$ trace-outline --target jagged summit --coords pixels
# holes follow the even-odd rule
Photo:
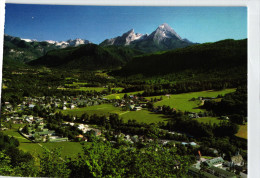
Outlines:
[[[162,24],[156,29],[155,34],[156,36],[160,36],[162,38],[176,38],[180,40],[184,40],[170,27],[167,23],[164,23]]]
[[[127,32],[125,33],[130,34],[134,33],[134,29],[131,29]]]
[[[194,44],[187,39],[183,40],[167,23],[163,23],[157,27],[157,29],[150,34],[146,34],[144,35],[139,33],[135,33],[134,29],[132,29],[128,31],[121,36],[115,37],[116,38],[107,39],[100,44],[102,46],[116,45],[119,46],[128,46],[147,52],[152,52],[156,51],[173,49],[178,48],[184,47]]]
[[[116,38],[107,39],[100,44],[102,46],[107,46],[112,45],[123,46],[130,45],[131,42],[138,40],[142,38],[143,34],[137,33],[135,33],[134,29],[132,29],[128,31],[121,36],[115,37]]]

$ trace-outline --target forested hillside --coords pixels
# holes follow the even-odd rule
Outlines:
[[[220,72],[224,71],[228,71],[232,69],[237,68],[238,75],[241,72],[246,73],[247,65],[247,40],[233,40],[229,39],[227,40],[220,41],[213,43],[208,43],[196,45],[180,49],[164,52],[136,57],[124,67],[120,70],[113,73],[116,75],[125,76],[140,74],[147,76],[162,75],[186,71],[188,70],[201,73],[207,73],[211,71],[216,71]]]
[[[28,62],[32,60],[36,59],[46,54],[48,51],[59,48],[53,44],[51,44],[47,42],[36,42],[38,41],[27,42],[17,37],[13,37],[5,34],[4,39],[4,65],[12,65],[23,64],[24,62]]]
[[[79,69],[87,69],[91,70],[100,69],[109,69],[121,66],[127,62],[134,56],[142,54],[141,52],[125,47],[112,46],[106,47],[101,47],[97,45],[93,44],[86,44],[88,45],[83,45],[74,48],[70,47],[63,49],[54,50],[49,52],[44,56],[36,60],[29,62],[29,64],[35,66],[39,65],[42,66],[62,68]]]

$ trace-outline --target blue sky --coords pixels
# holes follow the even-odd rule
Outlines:
[[[17,36],[23,38],[36,39],[40,41],[45,40],[52,40],[59,41],[78,38],[86,39],[95,43],[99,43],[108,38],[119,36],[133,28],[137,33],[150,33],[156,29],[161,23],[168,23],[182,38],[186,38],[191,41],[200,43],[209,42],[214,42],[220,40],[229,38],[236,39],[242,39],[247,38],[247,7],[134,7],[100,6],[81,6],[35,5],[6,4],[5,33],[13,36]]]

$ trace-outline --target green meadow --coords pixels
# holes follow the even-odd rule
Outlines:
[[[82,145],[78,142],[59,142],[39,143],[35,143],[25,138],[18,132],[18,128],[24,126],[21,124],[13,124],[13,128],[2,132],[5,134],[15,138],[18,139],[19,143],[20,143],[19,148],[20,149],[25,152],[30,152],[37,160],[38,158],[37,157],[43,153],[45,147],[47,150],[51,150],[55,148],[61,147],[62,148],[61,153],[61,155],[64,159],[66,155],[67,156],[76,157],[78,154],[83,152],[82,149]]]
[[[120,117],[126,122],[129,120],[135,120],[138,122],[152,123],[157,122],[164,122],[168,119],[162,114],[157,114],[149,111],[145,109],[138,111],[122,111],[122,109],[118,107],[115,107],[111,104],[101,104],[103,105],[99,105],[81,108],[68,110],[60,111],[64,114],[67,114],[75,116],[80,116],[85,113],[89,114],[90,115],[96,114],[99,115],[104,115],[109,116],[109,114],[114,113],[119,114],[119,118]]]
[[[107,88],[105,87],[87,87],[85,86],[89,83],[83,82],[72,82],[74,83],[65,84],[65,87],[58,88],[58,89],[65,90],[71,90],[86,91],[92,91],[101,92],[105,90],[107,90]],[[120,92],[124,89],[120,87],[115,87],[117,88],[111,88],[111,90],[116,90],[114,91]],[[72,87],[70,88],[65,88],[67,87]]]
[[[120,116],[120,118],[121,116],[126,123],[129,120],[136,120],[138,122],[142,122],[150,124],[151,123],[165,122],[169,119],[162,114],[157,114],[144,109],[143,110],[137,111],[127,111]]]
[[[102,104],[100,105],[92,106],[80,108],[65,110],[61,111],[62,113],[67,115],[67,114],[75,116],[80,116],[85,113],[89,113],[87,114],[91,115],[95,114],[100,115],[104,115],[108,116],[111,113],[115,113],[120,114],[124,112],[121,108],[115,107],[111,104]]]
[[[161,106],[166,105],[181,111],[198,112],[196,113],[204,111],[204,110],[197,107],[201,104],[199,100],[191,101],[189,101],[193,98],[204,97],[216,97],[219,95],[224,95],[228,93],[235,92],[236,89],[224,89],[226,90],[216,91],[212,90],[196,92],[186,93],[170,95],[170,97],[162,96],[164,100],[159,101],[154,104],[154,106]],[[147,97],[147,99],[155,98],[156,97]],[[159,99],[161,96],[157,96],[156,98]]]
[[[237,134],[235,135],[238,137],[242,138],[247,139],[248,136],[247,131],[247,124],[243,125],[239,125],[239,129]]]
[[[41,143],[43,146],[49,150],[51,150],[55,148],[61,148],[61,157],[65,158],[66,156],[69,157],[75,158],[79,153],[83,153],[83,151],[82,146],[80,142],[50,142],[48,143]],[[86,144],[88,144],[87,141]]]
[[[196,120],[201,123],[207,123],[214,124],[218,124],[223,120],[221,120],[216,117],[202,117],[200,118],[194,118],[194,120]]]
[[[134,92],[124,93],[111,94],[104,97],[104,98],[111,99],[122,99],[126,93],[129,97],[129,95],[136,95],[140,93],[141,94],[144,92],[142,91],[138,91]]]
[[[101,92],[105,90],[107,90],[107,88],[103,87],[80,87],[76,88],[59,88],[57,89],[64,90],[71,90],[86,91],[92,91]],[[117,87],[119,88],[111,88],[112,90],[116,90],[118,92],[122,91],[123,88]]]

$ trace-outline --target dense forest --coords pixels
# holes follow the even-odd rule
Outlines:
[[[127,76],[131,75],[142,74],[146,76],[161,75],[172,73],[182,72],[186,70],[191,70],[195,72],[206,73],[213,71],[226,71],[232,68],[237,68],[242,69],[241,73],[242,72],[246,73],[247,65],[247,40],[246,39],[242,40],[226,40],[220,41],[213,43],[207,43],[195,45],[184,48],[164,52],[160,52],[153,54],[140,56],[136,57],[124,67],[120,70],[113,73],[122,76]]]
[[[139,55],[144,53],[130,48],[124,47],[119,47],[115,46],[103,47],[93,44],[88,44],[86,45],[82,45],[78,47],[71,47],[63,49],[54,50],[49,52],[44,56],[36,60],[30,62],[29,65],[40,65],[50,67],[68,68],[73,69],[86,69],[90,70],[103,69],[112,69],[123,65],[127,63],[134,56]]]
[[[247,101],[247,88],[246,86],[242,86],[237,89],[235,93],[226,94],[220,102],[208,101],[205,102],[203,106],[203,108],[204,108],[215,113],[219,115],[226,115],[230,116],[231,121],[236,123],[238,124],[242,124],[246,122],[247,122],[247,102],[244,101]]]

